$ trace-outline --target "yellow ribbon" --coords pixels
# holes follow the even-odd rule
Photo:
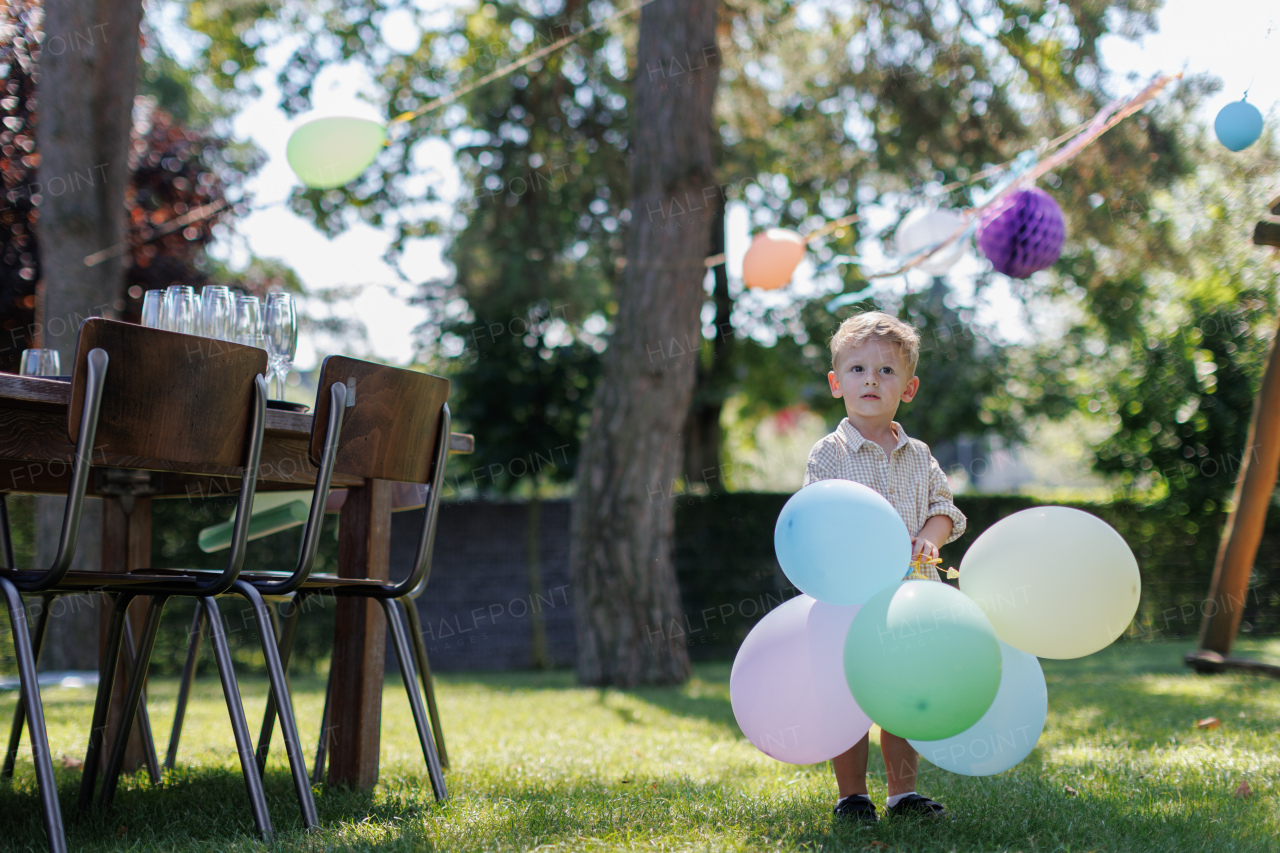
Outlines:
[[[915,555],[910,565],[911,569],[904,580],[915,579],[930,580],[929,568],[939,566],[942,562],[941,558],[935,557],[928,557],[922,552]],[[948,579],[956,579],[960,574],[953,566],[944,570]]]

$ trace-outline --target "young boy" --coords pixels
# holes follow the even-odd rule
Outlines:
[[[832,396],[843,400],[847,416],[832,433],[816,443],[809,455],[804,485],[826,479],[847,479],[864,484],[880,493],[896,508],[912,534],[913,555],[938,557],[940,547],[963,534],[967,519],[955,506],[945,475],[925,443],[909,438],[894,418],[900,403],[913,400],[919,388],[919,379],[914,375],[919,355],[919,337],[914,327],[881,312],[868,312],[844,320],[830,342],[833,369],[828,376]],[[905,739],[882,730],[881,744],[888,784],[887,810],[892,814],[944,815],[944,806],[915,792],[917,754]],[[865,782],[870,740],[866,735],[856,746],[832,760],[840,795],[834,810],[836,816],[874,824],[878,819]],[[941,580],[931,565],[925,570],[931,580]]]

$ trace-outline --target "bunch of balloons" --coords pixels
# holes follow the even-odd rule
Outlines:
[[[990,775],[1009,769],[1028,755],[1041,735],[1047,711],[1047,690],[1037,657],[1075,659],[1106,647],[1126,630],[1139,604],[1140,580],[1136,559],[1120,535],[1102,520],[1077,509],[1051,506],[1023,510],[991,526],[972,544],[961,563],[960,589],[935,581],[902,579],[911,558],[911,538],[900,516],[884,497],[866,486],[846,480],[825,480],[805,487],[786,502],[775,527],[775,550],[782,570],[802,593],[770,612],[746,637],[734,661],[730,682],[732,707],[741,730],[754,745],[775,759],[803,765],[831,759],[853,747],[875,724],[910,741],[919,753],[939,767],[964,775]]]

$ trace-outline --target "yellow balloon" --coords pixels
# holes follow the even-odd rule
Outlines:
[[[306,186],[319,189],[329,189],[345,185],[355,179],[371,165],[386,142],[386,129],[380,122],[351,117],[330,117],[317,119],[303,124],[293,132],[287,144],[286,155],[291,167]]]
[[[764,232],[756,234],[745,256],[743,266],[743,279],[747,287],[759,289],[777,289],[788,283],[804,255],[806,243],[800,235],[787,229],[769,229]]]
[[[1106,647],[1127,629],[1138,607],[1141,582],[1137,563],[1129,546],[1115,529],[1094,515],[1073,508],[1050,506],[1022,510],[990,526],[967,550],[960,567],[960,588],[983,609],[1000,639],[1019,650],[1045,658],[1066,659],[1082,657]]]

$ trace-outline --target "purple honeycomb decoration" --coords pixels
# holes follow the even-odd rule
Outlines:
[[[977,232],[978,246],[997,271],[1015,278],[1027,278],[1035,272],[1049,267],[1059,259],[1065,236],[1065,221],[1061,209],[1049,194],[1037,187],[1012,193],[984,215]]]

